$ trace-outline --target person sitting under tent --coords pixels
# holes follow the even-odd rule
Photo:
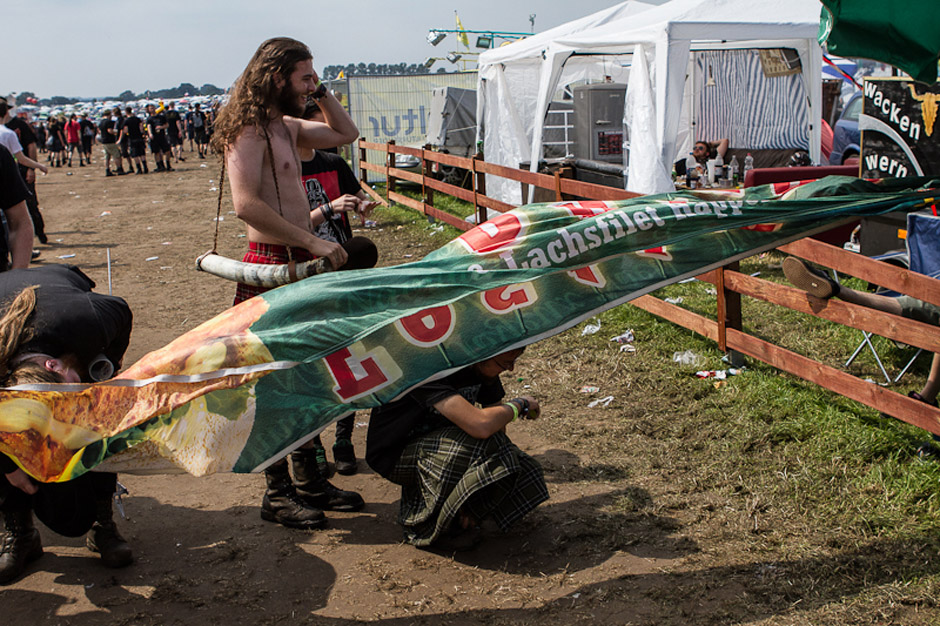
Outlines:
[[[74,266],[52,265],[43,268],[15,269],[0,274],[0,296],[8,303],[0,323],[0,384],[4,387],[35,383],[78,383],[107,378],[119,368],[128,345],[132,324],[132,314],[126,302],[119,297],[93,293],[94,282]],[[0,510],[4,518],[5,532],[0,540],[0,584],[10,583],[23,573],[29,563],[44,554],[40,536],[33,524],[32,512],[52,530],[66,536],[80,536],[89,532],[85,545],[91,550],[100,553],[103,565],[114,568],[128,566],[133,560],[132,551],[113,522],[112,503],[117,485],[116,473],[88,472],[68,482],[37,484],[8,456],[0,453]]]
[[[490,517],[504,531],[549,497],[540,465],[511,442],[505,431],[507,425],[517,418],[536,419],[540,412],[538,400],[526,395],[500,404],[505,393],[498,375],[512,370],[523,349],[516,349],[498,355],[416,388],[400,399],[372,410],[367,438],[366,460],[370,467],[387,479],[401,486],[399,522],[403,527],[405,541],[419,547],[435,546],[442,549],[463,550],[473,548],[481,538],[480,522]]]
[[[844,286],[795,257],[787,257],[783,263],[783,270],[786,277],[793,285],[820,299],[826,299],[837,297],[847,302],[926,323],[940,326],[940,307],[903,294],[895,297],[860,291]],[[938,406],[937,397],[940,392],[940,355],[934,354],[927,380],[920,391],[911,391],[907,396],[933,406]],[[940,452],[932,443],[921,448],[921,452],[936,454]],[[940,441],[935,434],[934,441]]]
[[[698,163],[704,165],[711,159],[713,159],[720,155],[723,160],[729,148],[729,140],[726,138],[715,141],[696,141],[692,149],[692,154]],[[686,175],[686,158],[681,158],[675,162],[676,171],[678,175]]]

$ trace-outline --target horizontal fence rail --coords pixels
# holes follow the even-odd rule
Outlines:
[[[478,223],[486,220],[487,209],[499,212],[511,211],[515,206],[486,195],[485,175],[496,176],[538,188],[554,192],[556,201],[572,198],[602,200],[628,199],[641,195],[626,190],[565,178],[557,172],[553,175],[534,172],[488,163],[480,155],[464,157],[438,152],[430,149],[399,146],[394,143],[376,143],[359,140],[360,180],[367,180],[367,172],[379,173],[386,178],[388,201],[397,203],[444,222],[463,231],[471,229],[476,225],[434,206],[434,192],[442,193],[472,204]],[[465,170],[468,174],[471,185],[470,189],[439,180],[433,172],[435,164]],[[411,156],[420,160],[420,172],[404,170],[395,166],[395,154]],[[398,192],[396,184],[402,181],[422,186],[422,200],[417,200]],[[384,154],[384,163],[369,162],[367,150]]]

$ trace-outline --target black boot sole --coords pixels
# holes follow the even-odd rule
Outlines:
[[[304,530],[312,530],[324,528],[327,524],[327,520],[325,517],[320,519],[301,522],[297,522],[283,519],[278,517],[276,513],[261,508],[260,516],[262,520],[280,524],[286,527]]]

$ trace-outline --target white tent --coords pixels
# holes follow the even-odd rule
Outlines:
[[[486,160],[515,167],[527,160],[535,170],[542,149],[543,119],[557,87],[584,79],[609,79],[628,84],[624,115],[630,143],[628,189],[647,194],[671,190],[671,163],[689,142],[689,127],[682,127],[683,108],[689,108],[691,51],[769,48],[793,48],[799,53],[805,108],[801,124],[805,132],[807,149],[815,162],[819,160],[821,105],[821,51],[816,40],[821,6],[817,0],[676,0],[654,7],[630,1],[609,9],[623,13],[588,29],[568,30],[563,26],[541,34],[539,41],[526,40],[480,55],[478,95],[478,119],[483,123]],[[519,199],[518,187],[487,183],[489,188],[508,202]]]
[[[542,135],[541,121],[545,119],[545,110],[538,116],[535,111],[539,101],[541,68],[545,61],[544,53],[552,42],[561,37],[569,36],[622,20],[654,6],[637,0],[628,0],[609,8],[501,47],[482,53],[479,58],[477,101],[477,129],[484,128],[484,145],[488,161],[517,168],[521,162],[530,160],[530,146],[534,132]],[[605,69],[613,72],[617,80],[625,82],[627,74],[621,67],[605,68],[594,57],[572,58],[566,70],[567,83],[579,80],[603,80]],[[521,192],[518,185],[500,178],[491,177],[487,182],[488,194],[519,204]]]

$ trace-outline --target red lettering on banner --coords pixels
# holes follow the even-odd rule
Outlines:
[[[615,208],[609,205],[604,201],[581,201],[579,202],[566,202],[557,204],[554,206],[567,210],[574,216],[582,219],[596,216]]]
[[[481,294],[482,303],[491,312],[497,314],[505,314],[515,310],[529,306],[537,300],[537,294],[532,283],[522,283],[490,290]]]
[[[637,255],[664,261],[672,261],[673,257],[664,246],[653,248],[642,251],[636,253]]]
[[[411,343],[423,347],[431,347],[439,344],[449,337],[455,326],[455,315],[452,305],[430,308],[400,319],[395,322],[396,327],[404,338]]]
[[[324,358],[326,365],[336,384],[332,389],[342,401],[347,402],[377,391],[401,377],[401,370],[382,347],[369,352],[365,351],[361,342],[340,350]]]
[[[606,279],[595,266],[586,266],[567,273],[574,278],[579,283],[598,288],[603,288],[606,284]]]
[[[773,189],[775,194],[780,195],[790,190],[804,185],[813,182],[818,179],[808,179],[806,180],[802,180],[785,182],[773,183]]]
[[[524,234],[526,225],[521,215],[513,213],[504,213],[481,224],[477,227],[461,235],[458,239],[469,251],[479,254],[487,253],[510,245]]]
[[[761,232],[773,232],[779,230],[783,227],[783,223],[765,223],[761,224],[758,224],[741,227],[743,230],[747,230]]]

